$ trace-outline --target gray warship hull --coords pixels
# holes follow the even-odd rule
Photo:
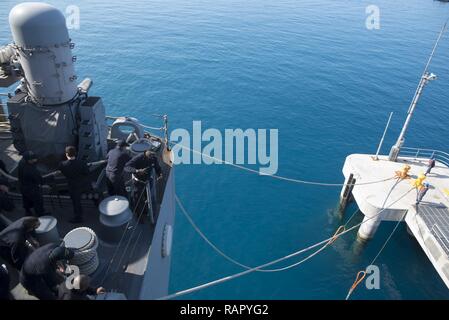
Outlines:
[[[9,88],[19,82],[15,91],[6,93],[6,105],[0,100],[0,158],[6,165],[6,171],[0,170],[0,175],[9,183],[9,196],[15,204],[13,212],[0,212],[0,224],[4,226],[25,215],[22,205],[22,196],[18,181],[17,167],[24,151],[33,151],[39,158],[38,168],[45,177],[53,178],[41,186],[47,218],[54,226],[50,231],[58,236],[53,238],[53,242],[58,242],[75,229],[89,230],[94,236],[95,252],[89,247],[84,257],[92,255],[92,271],[89,275],[94,285],[105,287],[109,291],[96,299],[155,299],[167,295],[169,283],[172,241],[175,213],[175,175],[168,136],[168,119],[166,115],[157,116],[163,123],[162,127],[149,127],[130,117],[108,117],[101,98],[88,95],[93,82],[88,78],[77,84],[74,65],[77,59],[71,53],[75,45],[69,37],[64,17],[58,9],[43,3],[22,3],[12,9],[9,19],[14,42],[0,48],[0,87]],[[124,211],[130,218],[112,228],[109,219],[117,218],[101,210],[102,203],[119,199],[113,195],[108,195],[105,173],[106,154],[121,140],[125,140],[129,145],[128,152],[132,155],[138,155],[151,148],[162,168],[162,178],[157,180],[153,173],[137,201],[133,197],[135,177],[125,174],[130,205]],[[85,182],[86,187],[82,194],[83,222],[78,224],[69,223],[70,217],[74,214],[67,180],[57,169],[59,164],[64,158],[64,150],[67,145],[77,146],[78,158],[89,164],[90,172]],[[16,299],[33,299],[21,285],[18,278],[19,271],[8,265],[12,278],[11,291]],[[129,203],[125,197],[122,202]]]

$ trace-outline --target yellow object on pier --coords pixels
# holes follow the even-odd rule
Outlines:
[[[409,174],[408,173],[411,168],[409,165],[404,165],[404,167],[399,171],[395,171],[395,176],[400,179],[405,179],[409,178]]]
[[[412,181],[412,185],[417,189],[421,189],[423,187],[423,183],[426,178],[426,174],[425,176],[422,172],[418,177],[418,178]]]

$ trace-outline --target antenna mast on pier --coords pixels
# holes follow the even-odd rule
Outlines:
[[[429,82],[437,79],[437,75],[427,72],[440,40],[446,30],[448,19],[441,30],[426,65],[418,86],[416,90],[413,98],[407,113],[407,117],[403,126],[400,134],[395,145],[391,149],[389,155],[389,161],[396,161],[398,157],[400,150],[404,143],[405,139],[405,135],[413,115],[414,111],[421,96],[424,88]]]

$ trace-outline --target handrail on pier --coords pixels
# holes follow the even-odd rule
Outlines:
[[[439,162],[440,162],[449,167],[449,153],[444,152],[439,150],[431,149],[418,148],[406,147],[402,147],[399,154],[399,157],[411,157],[415,159],[428,159],[433,158]]]

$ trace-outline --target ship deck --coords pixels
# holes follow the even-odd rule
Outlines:
[[[154,227],[148,220],[142,224],[133,219],[119,246],[106,243],[101,240],[97,251],[100,261],[100,265],[95,273],[91,277],[93,285],[105,287],[109,291],[113,291],[124,294],[127,299],[138,299],[144,274],[146,270],[148,254],[150,250]],[[84,223],[77,225],[68,223],[69,215],[63,213],[72,207],[63,204],[62,206],[57,205],[52,213],[58,220],[57,228],[61,238],[70,231],[77,227],[83,226],[88,227],[97,232],[101,227],[99,221],[99,214],[95,207],[88,208],[84,207]],[[18,281],[18,274],[13,274],[12,292],[15,298],[21,300],[35,299],[28,295]],[[23,216],[22,210],[17,210],[6,216],[12,220],[18,219]],[[18,201],[15,205],[20,206],[20,202]]]
[[[99,266],[95,273],[91,275],[92,284],[96,286],[103,286],[110,292],[122,293],[127,299],[139,299],[141,292],[141,288],[145,274],[155,227],[144,213],[143,221],[139,222],[135,214],[120,242],[113,244],[107,243],[99,239],[99,246],[97,250],[100,262]],[[72,215],[72,206],[70,198],[66,195],[48,194],[43,197],[46,211],[51,213],[58,220],[57,227],[61,240],[70,231],[78,227],[88,227],[98,234],[102,227],[99,221],[99,212],[94,201],[86,199],[82,200],[84,222],[80,224],[72,224],[68,222]],[[159,213],[171,167],[166,164],[168,162],[164,144],[159,151],[160,162],[163,172],[163,178],[157,182],[157,198],[156,219]],[[5,152],[0,153],[0,157],[4,162],[9,172],[14,170],[20,158],[9,139],[0,140],[0,146]],[[33,299],[19,283],[17,270],[10,267],[12,280],[11,288],[13,296],[17,299],[26,300]],[[16,208],[12,213],[1,213],[7,219],[13,221],[24,216],[26,212],[22,209],[21,196],[13,186],[11,192]],[[112,300],[122,296],[113,294]],[[103,296],[98,298],[108,298]]]

